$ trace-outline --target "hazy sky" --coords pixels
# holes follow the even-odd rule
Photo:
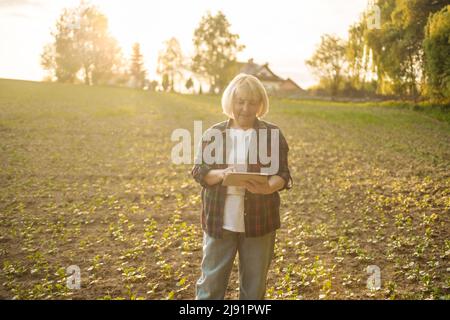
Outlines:
[[[179,40],[184,54],[189,55],[193,53],[192,42],[193,33],[203,15],[209,10],[213,13],[222,9],[231,24],[231,31],[240,34],[240,42],[247,47],[238,57],[241,62],[253,57],[255,62],[261,64],[267,62],[273,71],[283,78],[290,77],[304,88],[317,82],[303,61],[311,56],[323,33],[333,33],[345,38],[349,26],[358,20],[360,14],[367,7],[367,0],[192,0],[154,0],[92,0],[109,19],[111,33],[119,42],[127,58],[131,51],[132,43],[140,41],[149,75],[153,80],[157,77],[155,73],[158,51],[163,48],[163,42],[173,36]],[[77,5],[80,0],[0,0],[0,78],[41,80],[45,74],[40,65],[39,60],[44,44],[51,41],[50,33],[63,8]]]

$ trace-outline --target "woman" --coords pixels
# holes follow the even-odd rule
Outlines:
[[[263,85],[256,77],[245,74],[239,74],[229,84],[223,94],[222,101],[223,112],[229,119],[213,126],[205,132],[199,154],[200,161],[196,161],[192,171],[193,178],[201,184],[203,244],[202,274],[196,284],[196,299],[223,299],[225,294],[236,253],[239,252],[240,299],[264,299],[267,274],[273,256],[276,232],[280,225],[279,207],[280,203],[279,191],[292,188],[292,180],[288,166],[288,144],[276,125],[260,120],[269,111],[269,100]],[[277,171],[264,183],[246,183],[245,187],[226,187],[221,184],[227,172],[237,171],[260,172],[269,165],[260,161],[260,153],[254,163],[249,161],[249,147],[256,143],[258,147],[265,142],[269,151],[274,150],[271,135],[277,130],[278,146]],[[222,150],[228,149],[224,156],[224,161],[209,162],[203,160],[203,151],[214,140],[208,141],[206,133],[214,129],[224,136]],[[264,130],[268,132],[262,142],[260,134],[252,135],[256,131]],[[230,141],[234,142],[227,146]]]

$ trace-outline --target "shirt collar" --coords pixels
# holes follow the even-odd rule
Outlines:
[[[267,127],[265,123],[259,119],[257,118],[256,117],[254,123],[253,128],[257,130],[260,129],[267,129]],[[224,132],[227,130],[225,129],[230,129],[231,127],[232,119],[230,118],[226,121],[226,125],[223,127],[222,127],[221,131]]]

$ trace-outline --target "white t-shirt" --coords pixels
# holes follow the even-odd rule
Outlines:
[[[235,232],[245,232],[244,213],[244,205],[245,187],[237,187],[229,186],[227,189],[227,193],[225,201],[224,211],[223,228]],[[249,129],[245,130],[241,129],[235,129],[231,128],[229,132],[232,143],[228,159],[229,166],[234,165],[237,172],[247,172],[246,160],[251,136],[253,130]]]

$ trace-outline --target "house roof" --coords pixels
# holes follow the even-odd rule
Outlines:
[[[255,75],[258,73],[261,68],[261,65],[255,64],[251,58],[249,61],[250,62],[238,62],[238,63],[240,66],[240,72],[248,74]]]
[[[243,62],[237,63],[241,66],[240,71],[242,73],[250,74],[255,76],[262,81],[278,81],[283,82],[284,80],[275,74],[269,67],[268,63],[266,63],[262,65],[257,64],[253,62],[253,59],[248,59],[250,60],[246,63],[241,63]]]
[[[290,83],[294,85],[298,90],[304,91],[304,89],[302,88],[296,83],[291,79],[289,78],[288,77],[285,81]]]
[[[282,82],[283,83],[288,82],[299,90],[304,91],[301,87],[290,78],[284,79],[278,76],[269,68],[269,64],[267,63],[260,65],[253,62],[253,59],[249,59],[248,62],[237,62],[241,73],[244,73],[256,76],[260,81]]]

